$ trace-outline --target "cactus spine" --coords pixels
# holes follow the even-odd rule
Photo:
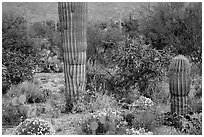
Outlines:
[[[87,7],[87,3],[79,2],[59,2],[58,5],[58,11],[60,24],[60,28],[62,40],[63,47],[64,67],[65,83],[66,89],[65,93],[67,108],[67,111],[70,111],[71,108],[68,108],[72,106],[73,102],[80,97],[80,93],[84,91],[85,90],[86,74],[85,69],[86,71],[86,55],[87,43],[86,39],[87,31],[87,15],[88,11]]]
[[[171,99],[171,111],[172,113],[176,113],[180,115],[183,115],[187,113],[187,103],[188,95],[190,91],[190,65],[189,60],[185,57],[181,55],[177,55],[172,61],[170,65],[169,72],[169,79]]]

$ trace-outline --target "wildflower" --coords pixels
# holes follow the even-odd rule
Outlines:
[[[15,130],[15,133],[18,135],[37,135],[50,134],[54,134],[54,132],[52,128],[52,125],[47,122],[47,121],[37,118],[30,118],[32,119],[27,119],[23,122],[20,123]]]

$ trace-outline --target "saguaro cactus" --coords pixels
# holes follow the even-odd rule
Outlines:
[[[66,87],[65,95],[66,99],[67,106],[68,110],[71,104],[72,105],[74,101],[80,97],[80,93],[84,91],[85,90],[86,74],[85,69],[86,71],[86,57],[87,41],[86,37],[87,33],[87,14],[88,12],[87,7],[87,3],[77,2],[59,2],[58,5],[58,9],[60,25],[61,34],[63,46],[64,67],[64,71]]]
[[[172,61],[170,65],[169,81],[170,86],[171,102],[171,111],[172,113],[176,112],[178,114],[183,115],[187,113],[187,103],[188,95],[190,91],[190,65],[189,60],[185,57],[181,55],[177,55]]]

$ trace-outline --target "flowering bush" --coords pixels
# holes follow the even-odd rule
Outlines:
[[[151,99],[150,99],[143,96],[139,96],[141,97],[137,100],[133,102],[132,107],[140,107],[141,109],[141,107],[145,109],[147,109],[155,104],[154,103]]]
[[[74,106],[72,110],[73,113],[79,112],[83,112],[87,111],[92,113],[92,112],[103,109],[103,108],[107,108],[115,106],[116,102],[114,97],[112,96],[108,96],[107,94],[103,94],[99,93],[89,90],[87,90],[87,91],[83,93],[79,100],[78,99],[76,103],[74,103]]]
[[[95,134],[99,135],[102,134],[111,135],[109,134],[116,135],[151,135],[154,133],[147,131],[147,130],[143,128],[139,128],[137,129],[130,125],[129,125],[127,117],[128,113],[124,110],[117,108],[119,109],[111,108],[112,107],[104,109],[103,109],[96,111],[93,113],[89,113],[80,120],[76,122],[75,127],[78,132],[78,134]]]
[[[151,107],[155,104],[150,98],[146,98],[146,97],[138,95],[140,96],[137,98],[136,97],[134,101],[133,99],[131,104],[128,103],[130,102],[122,102],[122,107],[130,110],[131,111],[136,109],[145,110],[149,109]],[[133,94],[132,97],[134,96]]]
[[[17,127],[14,132],[15,132],[16,135],[50,135],[54,134],[54,130],[52,129],[52,125],[50,123],[39,118],[30,118],[32,119],[27,119],[23,122],[20,123]]]
[[[145,114],[146,118],[142,119],[143,120],[140,125],[145,129],[148,129],[146,125],[150,125],[151,123],[155,118],[156,117],[151,117],[152,113],[154,113],[151,108],[155,105],[153,101],[150,99],[143,96],[140,96],[138,100],[134,101],[132,104],[128,104],[129,106],[129,110],[125,109],[122,109],[116,105],[118,104],[114,102],[114,99],[106,95],[97,95],[95,94],[91,103],[92,103],[92,107],[88,109],[88,115],[85,116],[80,120],[76,122],[75,127],[80,133],[78,134],[120,134],[124,135],[125,134],[129,134],[129,133],[133,127],[135,128],[136,126],[137,130],[141,130],[140,129],[137,125],[133,125],[136,120],[137,114],[134,114],[141,110],[141,119]],[[88,104],[84,105],[87,109],[87,105]],[[144,122],[147,120],[149,122]],[[144,113],[142,112],[145,111]],[[152,118],[147,118],[150,117]],[[135,132],[136,135],[136,130]]]
[[[139,130],[140,128],[144,128],[146,130],[150,131],[156,127],[160,126],[161,125],[157,118],[159,115],[159,109],[157,108],[157,104],[155,104],[152,100],[147,98],[143,96],[140,97],[140,98],[131,104],[129,105],[129,109],[127,110],[125,115],[125,119],[128,124],[128,128],[130,129],[135,128],[133,129]]]
[[[153,133],[149,131],[147,131],[143,128],[141,128],[137,130],[133,128],[129,129],[126,129],[126,134],[129,135],[153,135]]]
[[[123,125],[123,128],[126,124],[126,121],[125,123],[123,113],[121,110],[113,108],[109,107],[111,108],[106,108],[96,111],[93,113],[89,113],[89,114],[85,116],[75,124],[75,128],[79,129],[80,128],[84,135],[85,134],[109,134],[113,133],[116,134]],[[94,124],[94,128],[93,126]]]

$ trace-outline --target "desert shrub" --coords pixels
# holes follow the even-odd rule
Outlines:
[[[197,98],[201,98],[202,96],[202,77],[198,76],[194,76],[196,77],[193,77],[191,81],[192,85],[192,87],[193,87],[195,91],[194,96]]]
[[[86,111],[87,115],[81,120],[75,122],[75,127],[79,133],[80,134],[118,134],[122,135],[129,134],[153,134],[149,132],[148,132],[150,128],[147,127],[149,126],[154,126],[152,121],[156,119],[155,117],[156,117],[152,110],[149,109],[155,104],[149,99],[142,96],[137,100],[129,106],[129,110],[121,108],[121,106],[116,103],[113,98],[110,97],[106,95],[100,95],[91,103],[93,104],[91,110],[90,108],[88,109],[92,111]],[[143,117],[143,121],[141,122],[139,120],[136,122],[136,117],[140,116],[136,114],[138,110],[141,111],[146,111],[143,113],[141,112],[140,118],[142,119]],[[143,123],[138,126],[133,124],[139,122]],[[92,129],[92,125],[93,125],[97,128],[96,129]]]
[[[113,84],[111,80],[112,77],[114,77],[116,71],[117,70],[106,67],[103,66],[105,65],[98,63],[93,63],[95,62],[91,57],[87,62],[87,79],[86,90],[97,92],[102,94],[106,93],[110,95],[114,89]]]
[[[47,100],[45,104],[45,106],[44,104],[41,108],[40,106],[41,112],[44,110],[44,113],[47,117],[48,115],[50,116],[56,118],[60,116],[61,114],[61,113],[65,112],[65,106],[66,108],[65,104],[65,100],[58,100],[50,98],[50,99]]]
[[[123,108],[133,111],[132,110],[138,109],[139,110],[145,110],[149,108],[155,104],[150,98],[147,98],[143,96],[139,95],[137,98],[133,98],[136,99],[131,101],[132,102],[127,102],[126,99],[127,99],[129,98],[125,98],[125,101],[126,102],[120,101],[119,105],[120,104],[122,107]],[[130,94],[133,96],[135,95]]]
[[[2,75],[4,76],[3,80],[4,78],[3,84],[5,83],[4,82],[10,86],[12,84],[17,84],[23,81],[28,79],[32,79],[33,74],[32,71],[34,67],[37,63],[38,61],[38,57],[34,48],[33,49],[33,44],[29,38],[27,34],[26,21],[22,16],[15,15],[15,14],[11,12],[12,13],[3,13],[2,20],[2,63],[7,70],[6,75]]]
[[[22,120],[23,122],[24,116],[20,113],[19,113],[17,108],[13,106],[10,105],[8,106],[5,107],[4,105],[2,108],[2,125],[7,125],[5,126],[10,125],[14,126],[12,125],[18,125]]]
[[[124,28],[123,28],[125,31],[126,35],[128,35],[128,37],[133,38],[133,37],[137,37],[138,33],[139,35],[138,30],[139,24],[137,19],[132,19],[130,16],[130,20],[125,20],[124,23]]]
[[[2,66],[2,94],[6,94],[8,89],[9,89],[11,83],[9,82],[10,80],[9,81],[9,76],[7,68],[3,65]]]
[[[105,84],[104,83],[105,81],[103,73],[99,70],[95,69],[96,70],[90,70],[90,65],[89,68],[87,71],[87,83],[86,88],[87,90],[96,91],[94,92],[100,91],[102,92],[106,89],[104,88]]]
[[[156,119],[159,114],[159,113],[155,107],[150,107],[149,109],[144,111],[138,112],[137,111],[134,115],[134,117],[132,125],[135,129],[144,128],[146,130],[151,131],[155,128],[161,125],[160,124],[160,123],[156,121]],[[133,113],[132,111],[131,113]]]
[[[117,28],[115,28],[105,22],[105,27],[100,27],[104,24],[103,22],[99,22],[99,23],[90,24],[88,27],[87,34],[87,45],[88,43],[87,50],[87,57],[88,59],[91,57],[99,63],[105,65],[110,65],[111,63],[111,58],[108,58],[111,56],[112,52],[112,50],[116,47],[118,42],[124,39],[124,38],[120,32],[121,31]]]
[[[53,50],[52,52],[48,39],[43,39],[41,43],[46,45],[47,48],[44,47],[43,49],[39,51],[39,55],[40,57],[39,62],[39,66],[38,66],[41,70],[41,72],[45,73],[58,72],[62,72],[63,68],[63,65],[59,58],[60,58],[60,56],[58,52],[57,53],[53,53]],[[49,46],[50,48],[48,48]],[[52,48],[54,48],[53,46]]]
[[[102,109],[115,106],[118,103],[114,100],[116,99],[112,96],[106,95],[108,94],[103,94],[88,90],[83,94],[82,93],[81,99],[80,99],[76,101],[78,102],[74,103],[74,106],[72,112],[76,113],[77,112],[92,112]]]
[[[89,25],[87,33],[88,36],[87,41],[88,45],[87,54],[87,84],[86,89],[93,90],[97,92],[99,91],[101,92],[105,92],[105,90],[109,90],[107,91],[113,90],[113,85],[110,78],[112,77],[113,72],[110,68],[114,67],[114,63],[112,61],[112,55],[115,48],[117,48],[119,42],[125,39],[124,38],[124,37],[117,28],[111,27],[109,24],[101,22],[103,23],[97,23]]]
[[[157,81],[157,80],[152,83],[154,84],[150,84],[151,89],[152,88],[151,90],[154,90],[153,95],[152,93],[151,99],[156,103],[160,104],[160,103],[168,105],[170,102],[170,95],[168,83],[164,81]]]
[[[110,132],[114,132],[114,135],[117,130],[117,124],[121,123],[123,118],[121,111],[111,107],[109,108],[105,108],[101,110],[96,111],[93,113],[89,113],[80,120],[79,121],[75,121],[75,128],[83,134],[110,134]]]
[[[191,88],[189,93],[188,104],[189,107],[191,112],[195,112],[199,113],[202,112],[202,79],[201,77],[197,75],[198,76],[191,77]]]
[[[26,81],[21,83],[20,84],[11,86],[11,87],[8,92],[7,95],[11,97],[18,97],[23,94],[26,95],[26,101],[29,103],[34,103],[34,102],[36,103],[45,102],[47,97],[49,93],[44,92],[38,85],[31,83],[33,82]]]
[[[77,121],[75,121],[75,127],[77,131],[78,134],[87,134],[106,135],[143,135],[152,134],[152,132],[150,132],[142,128],[136,129],[128,125],[128,121],[126,117],[126,112],[123,110],[119,108],[115,108],[109,107],[110,108],[106,108],[98,110],[92,113],[89,113],[81,119]]]
[[[195,112],[200,113],[202,112],[202,98],[198,98],[195,97],[191,98],[190,98],[188,102],[188,106],[191,112]]]
[[[2,111],[3,125],[18,125],[19,123],[23,121],[27,118],[39,116],[41,113],[40,114],[38,110],[37,112],[37,105],[35,104],[27,104],[26,94],[22,94],[15,96],[16,95],[11,96],[8,94],[5,95],[3,97]]]
[[[127,122],[129,127],[134,129],[139,130],[141,128],[145,129],[147,131],[152,131],[152,129],[153,129],[161,125],[161,124],[157,119],[160,113],[156,103],[155,103],[150,99],[147,98],[143,96],[141,96],[141,97],[132,103],[128,105],[129,107],[127,112],[126,110],[125,119]]]
[[[121,43],[118,48],[113,57],[113,60],[118,63],[117,67],[118,67],[116,74],[112,79],[112,81],[114,81],[115,94],[121,94],[121,97],[122,96],[126,95],[129,90],[130,87],[137,87],[139,92],[143,95],[147,97],[151,97],[151,96],[154,91],[155,90],[149,90],[150,88],[149,87],[152,81],[156,79],[159,81],[160,80],[165,76],[169,63],[170,63],[171,55],[172,54],[167,51],[159,51],[155,49],[153,49],[150,45],[146,45],[142,43],[144,42],[139,38],[135,38],[137,39],[130,39],[129,44]]]
[[[141,31],[151,42],[153,46],[157,49],[163,49],[167,48],[172,51],[176,54],[182,54],[191,58],[191,59],[200,70],[201,73],[202,63],[202,30],[202,22],[201,18],[202,14],[202,8],[201,3],[194,2],[190,3],[180,2],[181,3],[173,2],[167,2],[163,3],[154,4],[150,6],[146,6],[142,12],[142,18],[139,24]],[[194,22],[195,19],[198,22]]]
[[[54,131],[51,124],[48,122],[39,118],[30,118],[32,119],[27,119],[19,124],[16,128],[15,131],[14,131],[16,135],[50,135],[54,134]]]
[[[72,112],[74,113],[81,112],[90,111],[90,109],[92,105],[93,101],[92,101],[95,97],[95,92],[88,90],[86,92],[82,93],[83,94],[79,97],[81,98],[77,100],[73,105]]]
[[[191,117],[191,121],[190,122],[192,123],[192,127],[189,128],[187,124],[185,123],[183,127],[184,127],[183,131],[187,130],[187,133],[195,135],[202,135],[202,113],[194,113]]]
[[[184,115],[177,115],[175,112],[174,114],[168,113],[164,113],[163,122],[164,125],[171,126],[175,127],[178,132],[185,134],[197,135],[201,135],[202,133],[202,113],[195,113],[187,114],[183,116]]]
[[[25,103],[26,99],[25,95],[21,95],[20,97],[14,97],[8,96],[7,94],[3,96],[2,107],[2,115],[3,125],[16,125],[20,123],[21,121],[25,120],[28,116],[28,111],[31,109],[27,107],[26,107],[24,103]]]
[[[15,86],[12,86],[11,88],[6,95],[10,98],[11,102],[10,100],[11,103],[12,99],[16,98],[18,99],[16,107],[20,114],[24,115],[25,117],[30,116],[30,113],[34,113],[35,117],[36,116],[43,114],[46,114],[50,116],[51,117],[57,117],[62,113],[60,112],[64,112],[65,106],[64,107],[65,103],[64,98],[61,98],[61,93],[58,97],[56,94],[50,93],[52,92],[48,89],[42,89],[37,85],[27,81]],[[19,102],[19,98],[23,95],[24,95],[26,99],[25,104],[20,104]],[[45,105],[37,105],[37,104],[45,103]],[[33,109],[33,112],[30,112],[31,109]]]
[[[12,98],[6,95],[5,95],[1,98],[3,98],[2,105],[2,125],[17,125],[22,121],[23,121],[25,117],[24,116],[24,115],[19,112],[18,108],[14,106],[11,104]]]
[[[162,127],[154,128],[156,129],[152,132],[156,135],[185,135],[183,134],[177,130],[176,129],[175,127],[167,126],[160,126]]]
[[[143,97],[145,96],[140,96],[139,99],[135,100],[132,105],[132,107],[143,109],[147,109],[151,108],[154,104],[154,102],[149,98]]]
[[[46,22],[38,22],[34,22],[30,27],[29,34],[31,38],[32,36],[32,40],[38,52],[39,59],[39,63],[37,67],[38,67],[42,70],[39,70],[39,71],[47,73],[54,72],[62,72],[61,61],[62,63],[63,56],[62,58],[63,53],[62,49],[61,38],[59,30],[57,29],[57,25],[55,21],[51,20],[46,20]],[[57,56],[59,60],[51,62],[47,59],[54,57],[52,56]]]

